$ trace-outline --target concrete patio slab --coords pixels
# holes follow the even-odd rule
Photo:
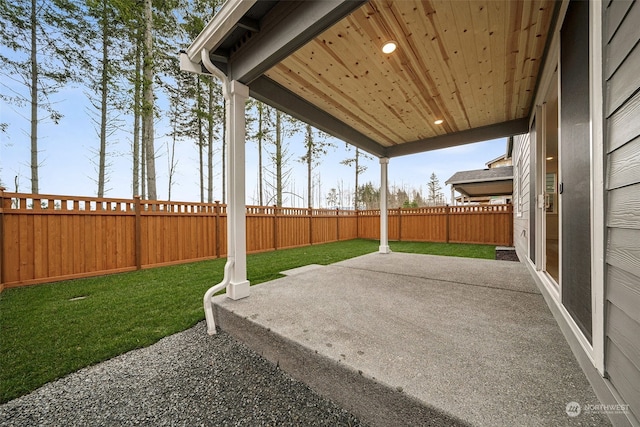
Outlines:
[[[608,425],[608,418],[599,414],[583,414],[570,418],[566,411],[567,403],[594,404],[599,403],[525,266],[520,263],[411,254],[393,253],[367,255],[254,286],[249,298],[233,301],[221,296],[215,299],[217,321],[219,326],[323,395],[333,400],[371,425],[466,425],[491,426]]]

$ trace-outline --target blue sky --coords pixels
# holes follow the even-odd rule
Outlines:
[[[40,163],[40,194],[95,196],[97,191],[97,173],[92,161],[97,161],[98,137],[88,112],[88,104],[83,88],[68,88],[55,95],[54,102],[64,116],[58,125],[42,122],[39,129]],[[485,168],[485,163],[505,153],[507,140],[500,139],[390,159],[389,167],[389,185],[416,189],[425,194],[430,175],[434,172],[439,179],[446,198],[450,199],[450,189],[443,184],[455,171]],[[30,192],[30,153],[28,109],[0,103],[0,122],[9,123],[7,133],[0,133],[0,180],[8,191],[15,191],[15,178],[17,178],[19,192]],[[131,140],[125,131],[116,134],[109,148],[109,180],[105,197],[131,198]],[[345,187],[352,190],[354,182],[354,169],[339,163],[354,154],[346,151],[344,142],[333,140],[336,145],[314,170],[314,174],[320,174],[321,188],[315,199],[326,205],[326,194],[333,188]],[[178,163],[172,191],[172,201],[199,202],[198,152],[194,143],[185,141],[178,144],[177,153]],[[296,161],[303,153],[302,135],[288,140],[291,159],[290,189],[285,202],[286,206],[306,206],[306,166]],[[157,177],[158,198],[166,201],[168,192],[168,174],[166,122],[161,119],[156,123]],[[250,141],[247,145],[247,204],[257,204],[257,147]],[[370,181],[379,186],[380,170],[378,159],[362,160],[367,169],[360,177],[360,184]],[[214,199],[221,200],[221,155],[218,151],[215,155]]]

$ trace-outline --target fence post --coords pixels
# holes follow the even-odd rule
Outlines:
[[[141,271],[142,265],[142,247],[141,224],[141,196],[134,196],[135,222],[135,247],[136,269]]]
[[[402,241],[402,224],[401,207],[399,207],[398,210],[398,241]]]
[[[278,250],[278,216],[277,211],[278,213],[278,209],[277,205],[273,205],[274,212],[273,221],[273,242],[274,250]]]
[[[5,244],[4,235],[4,212],[5,198],[4,194],[5,188],[0,186],[0,294],[4,289],[4,281],[3,266],[4,242]]]
[[[336,241],[340,241],[340,229],[339,212],[339,208],[336,208]]]
[[[313,210],[310,206],[308,209],[309,223],[309,244],[312,245],[313,245],[313,225],[312,227],[313,221]]]
[[[215,203],[214,209],[215,217],[215,247],[216,257],[220,259],[220,229],[219,225],[220,213],[220,201],[216,200]]]
[[[359,212],[361,212],[357,209],[355,210],[356,224],[356,238],[359,238]]]

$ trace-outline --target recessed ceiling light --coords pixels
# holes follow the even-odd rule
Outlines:
[[[445,121],[441,119],[438,119],[434,121],[434,124],[439,125],[443,123]]]
[[[387,41],[382,47],[382,52],[386,54],[389,54],[395,51],[397,47],[397,45],[395,41]]]

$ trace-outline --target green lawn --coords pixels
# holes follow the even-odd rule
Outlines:
[[[474,244],[456,244],[421,242],[390,242],[391,251],[400,252],[438,255],[490,259],[495,259],[495,246]]]
[[[0,294],[0,404],[25,394],[48,382],[84,367],[113,357],[130,350],[150,345],[163,337],[189,328],[204,318],[202,299],[204,292],[222,279],[225,259],[213,260],[77,280],[6,290]],[[281,276],[278,272],[310,264],[327,264],[377,251],[379,242],[367,240],[348,241],[248,255],[248,279],[255,285]],[[494,258],[494,246],[427,243],[391,242],[392,251],[487,258]]]

